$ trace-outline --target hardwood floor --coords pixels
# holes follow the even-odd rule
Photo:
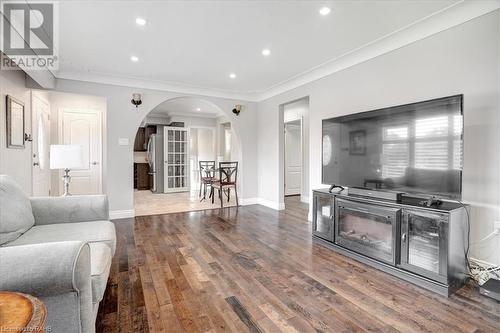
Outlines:
[[[468,285],[448,299],[410,284],[329,250],[311,241],[311,225],[306,222],[307,208],[287,198],[285,211],[278,212],[259,205],[213,210],[140,217],[115,221],[118,235],[118,245],[106,293],[98,314],[97,332],[391,332],[500,332],[500,303],[480,296],[475,288]]]

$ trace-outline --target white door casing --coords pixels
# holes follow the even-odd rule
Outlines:
[[[32,95],[32,150],[32,177],[33,175],[32,192],[32,196],[50,196],[51,173],[49,165],[50,135],[50,106],[48,102],[36,95]]]
[[[285,195],[297,195],[301,194],[302,170],[302,161],[301,124],[285,124]]]
[[[72,170],[70,174],[71,178],[70,189],[71,194],[102,194],[102,114],[99,110],[77,109],[61,109],[59,112],[59,138],[60,144],[78,144],[83,146],[83,152],[84,168]],[[62,183],[60,180],[60,191],[62,191]],[[62,169],[59,174],[62,175]]]

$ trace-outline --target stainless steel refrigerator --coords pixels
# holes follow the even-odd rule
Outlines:
[[[164,131],[163,126],[157,126],[157,133],[150,136],[147,146],[147,158],[149,165],[149,174],[152,179],[152,184],[151,191],[154,193],[164,193],[164,142],[163,133]]]

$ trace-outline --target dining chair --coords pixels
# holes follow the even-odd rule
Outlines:
[[[217,189],[219,198],[221,203],[221,208],[223,208],[223,195],[224,191],[228,191],[226,195],[229,203],[230,197],[231,188],[235,188],[234,189],[236,201],[236,206],[238,206],[237,183],[238,166],[238,162],[219,162],[218,172],[219,176],[219,179],[214,181],[211,186],[212,186],[211,192],[212,199],[212,203],[214,203],[214,190]]]
[[[206,198],[207,187],[212,185],[215,175],[215,168],[216,164],[215,161],[199,161],[200,182],[199,197],[201,197],[202,191],[202,186],[203,188],[203,196],[202,201]],[[212,194],[212,189],[210,189],[210,190]]]

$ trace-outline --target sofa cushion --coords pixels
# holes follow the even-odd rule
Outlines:
[[[106,288],[107,282],[109,276],[112,258],[111,249],[105,243],[99,242],[95,242],[93,243],[88,243],[90,248],[91,264],[91,272],[92,294],[92,299],[94,304],[100,302],[102,299]]]
[[[90,222],[81,222],[65,223],[42,225],[35,225],[21,236],[13,241],[4,245],[6,246],[10,246],[51,242],[66,241],[71,241],[75,240],[87,242],[104,242],[110,247],[112,255],[114,255],[116,244],[116,237],[114,223],[107,221],[92,221]]]
[[[22,190],[14,181],[11,177],[4,175],[0,175],[0,245],[15,240],[34,225],[34,218],[29,198],[24,194]]]

